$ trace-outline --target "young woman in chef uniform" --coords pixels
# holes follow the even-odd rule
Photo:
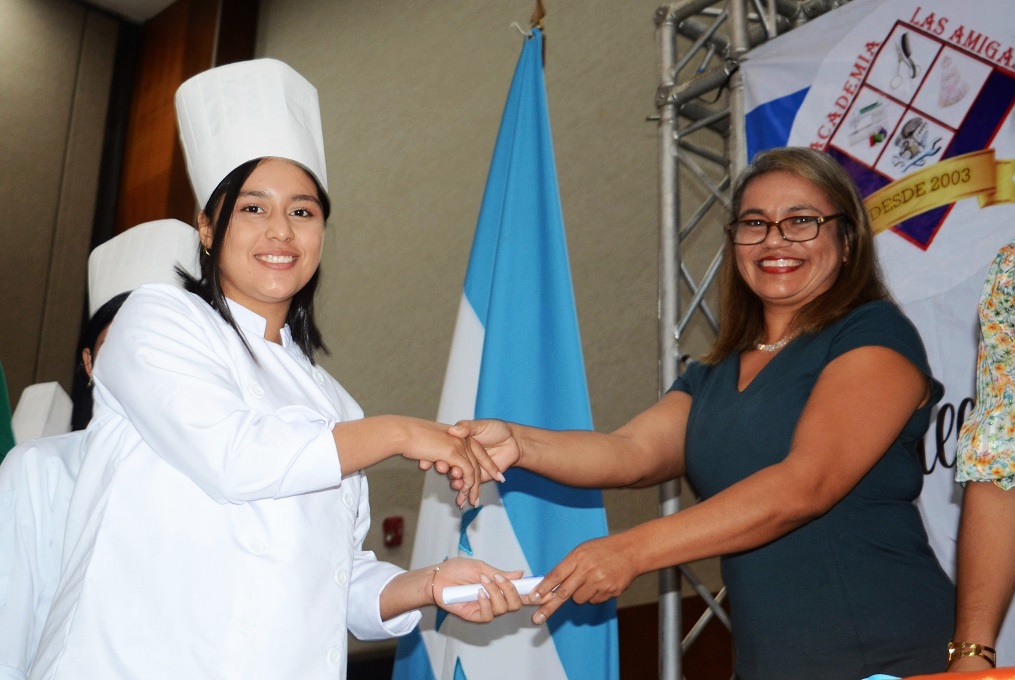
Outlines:
[[[111,328],[96,372],[96,408],[68,522],[65,570],[30,678],[178,679],[185,678],[345,678],[348,631],[365,640],[408,634],[419,619],[418,607],[439,602],[442,587],[479,581],[486,588],[478,601],[443,608],[477,623],[522,605],[509,579],[521,576],[472,560],[451,560],[436,567],[407,572],[362,550],[370,518],[364,468],[397,454],[448,475],[460,505],[478,500],[479,467],[498,477],[493,462],[438,424],[394,415],[366,418],[351,396],[313,360],[322,340],[314,322],[313,298],[329,206],[317,90],[284,63],[265,59],[222,66],[192,78],[177,91],[177,116],[190,177],[200,204],[201,277],[187,280],[188,293],[167,285],[142,286],[131,295]]]

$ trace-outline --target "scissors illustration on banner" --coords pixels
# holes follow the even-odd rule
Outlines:
[[[892,78],[889,83],[892,89],[899,89],[903,84],[904,77],[914,81],[920,73],[921,67],[915,60],[912,55],[912,48],[910,42],[908,33],[903,32],[899,39],[895,44],[898,61],[896,69],[896,74]]]

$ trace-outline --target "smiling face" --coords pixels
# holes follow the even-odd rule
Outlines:
[[[222,294],[273,323],[284,323],[292,297],[306,285],[319,266],[323,246],[324,216],[316,185],[304,169],[286,160],[270,158],[259,163],[243,184],[233,210],[218,261]],[[198,217],[202,246],[211,248],[213,240],[213,226],[203,211]]]
[[[837,220],[830,220],[821,226],[817,238],[804,242],[785,241],[775,228],[770,229],[764,242],[754,245],[738,245],[734,247],[737,267],[746,284],[761,300],[767,312],[777,310],[794,313],[829,289],[839,274],[845,255]],[[821,190],[811,182],[791,172],[774,171],[755,177],[745,188],[737,219],[758,219],[776,221],[795,215],[826,216],[839,212]]]

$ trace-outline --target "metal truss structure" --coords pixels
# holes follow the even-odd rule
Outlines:
[[[713,285],[722,260],[721,225],[728,220],[731,184],[747,163],[742,87],[738,69],[740,58],[750,49],[849,1],[845,0],[685,0],[660,7],[655,13],[659,83],[655,102],[658,112],[659,184],[659,358],[660,395],[676,380],[689,335],[710,344],[718,328]],[[663,680],[682,679],[682,656],[714,617],[728,629],[731,625],[723,606],[725,587],[714,597],[688,567],[682,566],[660,572],[659,677]],[[707,610],[682,639],[680,614],[682,578],[707,603]],[[675,481],[660,486],[660,515],[668,515],[680,510],[679,483]],[[693,271],[696,266],[705,268],[700,274]]]

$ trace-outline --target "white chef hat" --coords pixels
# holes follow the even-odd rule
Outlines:
[[[275,59],[258,59],[220,66],[201,73],[184,82],[177,90],[175,100],[177,120],[189,176],[200,207],[204,207],[215,188],[235,168],[248,161],[264,157],[276,157],[294,161],[309,171],[326,192],[327,182],[323,135],[317,90],[302,76],[286,64]]]
[[[174,268],[179,265],[195,277],[199,276],[199,237],[196,228],[174,219],[163,219],[138,225],[125,231],[94,249],[88,259],[89,316],[93,315],[102,305],[113,297],[147,283],[170,283],[182,285]]]

